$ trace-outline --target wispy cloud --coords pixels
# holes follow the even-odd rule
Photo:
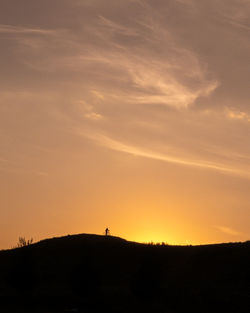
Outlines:
[[[103,116],[99,113],[96,112],[93,105],[82,100],[78,100],[80,101],[76,101],[75,105],[76,105],[78,110],[85,118],[90,120],[97,121],[103,119]],[[97,97],[100,97],[100,95],[95,93]]]
[[[242,235],[242,233],[237,231],[237,230],[231,228],[226,226],[216,225],[215,224],[214,228],[223,233],[234,236],[238,236]]]
[[[65,72],[90,73],[88,85],[94,85],[97,92],[101,92],[105,89],[106,94],[113,93],[115,88],[116,94],[121,94],[122,102],[126,100],[135,104],[157,104],[178,109],[187,108],[193,104],[201,97],[207,97],[213,93],[219,85],[218,79],[209,76],[204,65],[200,60],[198,54],[182,45],[165,25],[149,16],[151,12],[146,12],[146,16],[140,18],[134,23],[129,24],[118,22],[106,17],[99,16],[94,24],[85,29],[84,36],[94,38],[95,40],[82,43],[78,38],[69,32],[57,37],[56,42],[50,41],[49,46],[52,51],[67,46],[71,53],[54,55],[54,53],[48,56],[47,45],[28,38],[22,42],[29,48],[44,50],[44,57],[40,58],[25,59],[24,63],[35,70],[54,72]],[[3,27],[1,31],[29,33],[53,34],[53,31],[34,29]],[[106,81],[102,73],[106,73]],[[94,73],[95,80],[91,81]]]
[[[122,25],[109,19],[102,16],[99,16],[100,21],[99,21],[102,27],[104,26],[105,27],[110,31],[114,33],[118,33],[129,36],[140,36],[140,32],[134,28],[127,26]]]
[[[227,111],[226,109],[226,115],[229,119],[236,120],[242,120],[248,122],[250,122],[250,115],[247,113],[243,111],[239,111],[233,110],[228,109]]]
[[[55,34],[55,32],[54,30],[35,28],[26,27],[16,26],[10,25],[0,24],[0,33],[15,34],[35,34],[46,35],[50,35]]]
[[[131,85],[129,98],[136,103],[154,103],[179,108],[186,108],[192,104],[200,97],[205,97],[210,95],[217,88],[219,84],[217,80],[206,77],[206,70],[200,63],[198,55],[193,51],[182,46],[165,26],[159,22],[151,18],[144,17],[144,19],[138,20],[136,25],[123,25],[106,18],[100,17],[100,23],[110,30],[110,34],[102,28],[93,29],[93,33],[98,37],[104,39],[108,49],[101,51],[101,55],[98,51],[93,50],[89,56],[85,54],[81,59],[87,58],[87,62],[94,62],[108,67],[114,73],[120,73],[120,77],[127,78],[127,84]],[[127,45],[126,41],[122,42],[118,42],[117,37],[120,33],[137,38],[138,43],[135,42],[134,46],[131,50],[131,44]],[[160,51],[156,58],[154,48],[159,47],[161,44],[164,51]]]
[[[228,167],[224,166],[223,164],[215,163],[200,159],[190,159],[184,156],[181,158],[177,156],[163,154],[153,151],[148,150],[144,148],[123,143],[123,142],[115,140],[105,135],[86,131],[84,132],[77,130],[77,133],[92,140],[98,144],[113,150],[122,152],[130,154],[135,156],[148,158],[175,164],[194,167],[213,170],[233,175],[237,175],[246,177],[250,178],[250,173],[241,170],[236,168]]]

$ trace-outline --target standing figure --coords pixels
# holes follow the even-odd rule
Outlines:
[[[105,230],[105,235],[108,236],[110,235],[110,231],[107,227]]]

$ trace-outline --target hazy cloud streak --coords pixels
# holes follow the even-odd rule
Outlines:
[[[243,234],[242,233],[235,230],[231,228],[226,226],[217,225],[213,227],[218,230],[219,230],[219,231],[229,235],[235,236],[239,236]]]
[[[33,34],[48,35],[52,35],[56,33],[56,31],[36,28],[23,27],[17,26],[0,24],[0,33],[15,34]]]
[[[194,160],[176,157],[169,155],[163,155],[163,154],[147,150],[143,148],[129,145],[123,143],[119,141],[113,139],[105,135],[78,131],[76,132],[94,141],[98,144],[113,150],[127,153],[136,156],[148,158],[161,161],[177,164],[187,166],[216,170],[217,171],[227,173],[233,175],[237,175],[245,177],[250,178],[250,173],[241,170],[223,166],[222,164],[218,164],[207,161],[201,160]]]

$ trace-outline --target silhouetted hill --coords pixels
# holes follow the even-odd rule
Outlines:
[[[81,234],[44,240],[26,247],[3,251],[0,251],[0,313],[30,312],[34,313],[71,312],[162,312],[171,313],[180,312],[195,313],[218,312],[237,313],[250,312],[250,242],[200,246],[170,246],[141,244],[127,241],[118,237]]]

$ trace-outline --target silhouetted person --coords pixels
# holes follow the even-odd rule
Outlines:
[[[105,230],[105,234],[107,237],[110,233],[110,231],[107,227]]]

